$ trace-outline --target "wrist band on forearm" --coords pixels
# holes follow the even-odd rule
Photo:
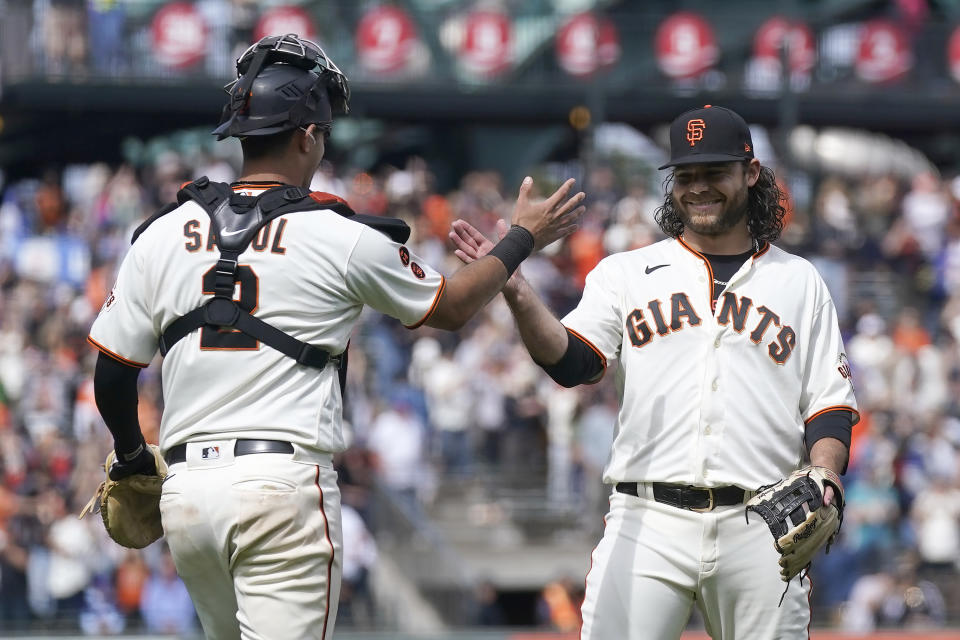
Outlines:
[[[530,231],[518,225],[513,225],[510,230],[499,243],[490,250],[487,255],[495,257],[503,263],[507,270],[508,276],[513,274],[520,265],[532,252],[535,245],[534,237]]]

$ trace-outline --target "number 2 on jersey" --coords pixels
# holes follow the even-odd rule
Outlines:
[[[214,329],[206,326],[201,328],[200,346],[202,350],[259,350],[259,342],[254,338],[238,330],[230,329]],[[247,265],[238,265],[234,281],[239,283],[239,298],[237,302],[242,309],[252,314],[258,306],[258,278],[254,271]],[[202,282],[204,294],[215,294],[214,286],[216,266],[214,266],[204,274]]]

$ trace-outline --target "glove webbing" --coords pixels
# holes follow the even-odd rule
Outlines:
[[[770,500],[757,505],[748,506],[745,510],[745,519],[749,524],[749,512],[754,511],[760,515],[773,533],[775,546],[779,552],[783,550],[777,541],[788,531],[784,517],[789,517],[794,526],[798,525],[806,519],[802,506],[809,503],[811,512],[819,509],[822,504],[819,488],[815,482],[809,478],[809,474],[803,478],[799,478],[774,493]],[[786,583],[777,607],[781,606],[793,578]],[[810,563],[798,574],[800,582],[808,576]],[[775,485],[775,483],[758,487],[757,494]],[[826,551],[828,553],[830,544],[828,543]],[[842,522],[842,509],[839,515]]]
[[[748,513],[753,510],[760,515],[773,533],[775,541],[787,533],[787,525],[785,520],[788,516],[795,527],[807,518],[803,508],[807,503],[811,512],[820,508],[822,501],[819,490],[815,482],[808,477],[804,477],[796,480],[774,493],[770,500],[756,505],[748,506],[745,511],[745,518],[749,521]],[[761,487],[759,492],[768,487]],[[778,543],[776,549],[781,550]]]

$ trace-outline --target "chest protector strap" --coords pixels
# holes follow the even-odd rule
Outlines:
[[[398,243],[406,242],[411,231],[402,220],[355,214],[346,202],[335,196],[290,186],[275,187],[253,197],[234,193],[230,185],[210,181],[203,177],[182,187],[177,196],[178,206],[192,199],[206,211],[211,220],[211,233],[220,252],[214,274],[214,297],[170,324],[159,338],[160,351],[163,356],[182,338],[201,327],[228,328],[240,331],[294,359],[300,364],[321,369],[331,362],[341,369],[345,361],[340,355],[332,356],[324,349],[301,341],[252,315],[233,299],[239,257],[263,226],[278,216],[293,212],[328,209],[379,230]],[[149,219],[134,232],[133,241],[156,219],[173,209],[165,208]]]

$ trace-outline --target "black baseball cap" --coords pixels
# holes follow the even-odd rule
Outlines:
[[[753,145],[749,127],[741,116],[727,108],[709,105],[691,110],[680,115],[672,123],[670,129],[670,142],[671,156],[669,162],[659,167],[661,169],[681,165],[700,163],[727,162],[754,158]]]

